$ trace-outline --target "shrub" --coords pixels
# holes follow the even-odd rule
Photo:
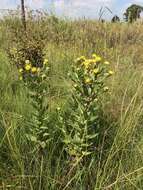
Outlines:
[[[30,39],[29,37],[25,36],[22,37],[25,39],[19,39],[16,45],[16,47],[12,47],[9,51],[9,56],[11,59],[13,63],[15,63],[18,68],[21,68],[21,66],[23,67],[25,63],[25,60],[29,60],[31,62],[32,66],[38,67],[42,67],[42,66],[44,59],[43,60],[44,55],[43,50],[44,48],[42,42],[38,41],[39,40]]]

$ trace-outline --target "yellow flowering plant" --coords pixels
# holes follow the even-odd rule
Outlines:
[[[19,75],[19,79],[22,85],[24,84],[26,88],[26,92],[28,92],[28,99],[30,96],[30,102],[33,107],[34,112],[31,116],[31,121],[28,121],[28,123],[32,123],[32,126],[28,128],[32,132],[29,132],[28,139],[34,142],[34,141],[42,145],[40,147],[44,147],[48,135],[47,132],[47,127],[45,127],[48,119],[44,119],[47,118],[47,108],[48,106],[45,99],[48,92],[48,73],[49,72],[48,61],[45,57],[44,48],[46,44],[45,43],[41,38],[37,37],[37,33],[29,33],[27,30],[27,33],[23,35],[24,34],[19,31],[18,32],[14,33],[12,42],[7,50],[7,52],[11,62],[11,64],[15,64],[18,69]]]
[[[43,65],[40,67],[33,66],[31,61],[26,59],[25,64],[23,67],[19,68],[19,80],[23,82],[26,87],[28,91],[28,97],[30,97],[31,102],[31,106],[32,104],[34,110],[35,110],[33,115],[31,117],[32,121],[36,121],[33,123],[32,122],[32,127],[28,130],[30,130],[27,136],[30,141],[37,144],[39,148],[45,148],[49,140],[47,122],[48,124],[48,114],[47,112],[48,108],[48,104],[45,104],[45,99],[48,93],[48,91],[49,87],[47,82],[48,80],[49,68],[47,59],[46,58],[46,63],[45,65],[43,61]]]
[[[109,89],[106,84],[106,79],[114,73],[109,70],[109,62],[105,62],[103,58],[93,53],[92,58],[88,59],[83,56],[77,59],[75,64],[73,64],[72,71],[69,75],[72,81],[72,97],[73,109],[68,119],[60,115],[59,119],[61,123],[63,133],[63,137],[67,152],[70,156],[74,156],[78,159],[88,155],[92,153],[94,149],[95,142],[98,135],[97,129],[99,118],[98,120],[100,105],[100,98],[103,93],[107,93]]]

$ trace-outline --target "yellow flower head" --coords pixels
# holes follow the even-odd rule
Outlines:
[[[85,60],[82,64],[87,68],[89,67],[90,63],[90,61],[89,60]]]
[[[23,72],[23,68],[20,68],[19,71],[19,73],[22,73]]]
[[[95,59],[97,58],[95,57],[99,57],[94,53],[93,55],[92,53],[92,57]]]
[[[44,60],[43,64],[46,65],[48,64],[48,59],[44,59]]]
[[[98,56],[95,58],[96,62],[101,62],[101,60],[102,60],[100,56]]]
[[[96,74],[99,73],[99,68],[97,68],[92,71]]]
[[[57,107],[57,111],[60,111],[62,109],[59,107]]]
[[[30,64],[30,60],[25,60],[26,65],[27,64]]]
[[[25,70],[28,71],[31,69],[31,64],[26,64],[25,66]]]
[[[105,65],[109,65],[111,63],[107,61],[104,62]]]
[[[92,64],[96,64],[96,59],[88,59],[89,63]]]
[[[86,78],[85,81],[86,84],[90,84],[91,83],[91,79],[90,78]]]
[[[85,56],[82,56],[78,58],[77,57],[76,62],[82,61],[85,61],[86,60]]]
[[[36,67],[32,67],[31,70],[32,74],[33,73],[37,72],[37,68]]]
[[[81,60],[85,60],[86,59],[85,56],[81,56],[80,59]]]
[[[21,77],[20,75],[19,80],[21,80],[22,82],[23,79],[22,75]]]
[[[111,75],[115,74],[114,73],[114,72],[110,70],[108,73]]]
[[[108,86],[104,87],[104,91],[108,91],[110,89],[107,87]]]

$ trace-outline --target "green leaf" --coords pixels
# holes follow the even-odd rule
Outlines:
[[[44,132],[43,137],[49,136],[49,133],[45,133]]]
[[[91,139],[92,139],[98,136],[98,134],[93,134],[95,135],[87,135],[86,138]]]
[[[82,151],[82,155],[85,156],[87,156],[91,154],[93,152]]]
[[[88,94],[91,95],[92,91],[92,90],[89,86],[88,88]]]
[[[36,136],[29,135],[30,140],[33,142],[37,142],[37,140]]]
[[[39,142],[40,146],[44,149],[46,147],[46,143],[44,142]]]

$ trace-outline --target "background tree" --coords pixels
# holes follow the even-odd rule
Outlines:
[[[126,12],[124,14],[124,18],[126,22],[130,22],[131,23],[135,21],[139,18],[140,18],[140,15],[143,10],[143,7],[139,5],[134,4],[132,5],[126,9]]]

